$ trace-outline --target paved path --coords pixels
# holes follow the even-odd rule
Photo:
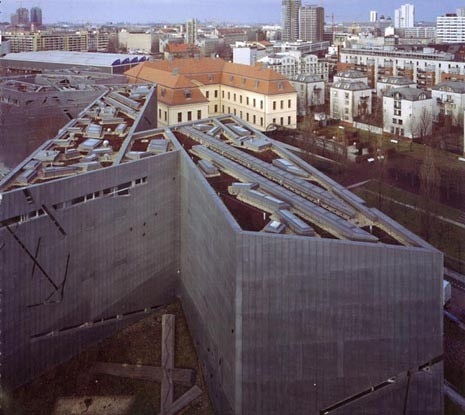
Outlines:
[[[364,185],[370,182],[372,180],[370,179],[367,180],[350,185],[345,188],[349,189],[353,189]]]
[[[419,212],[428,213],[423,209],[419,208],[419,207],[402,202],[399,201],[390,197],[381,194],[380,197],[384,199],[392,202],[401,206],[409,208]],[[463,229],[465,229],[465,224],[449,218],[444,217],[444,216],[433,214],[436,218],[448,223],[452,224]],[[364,189],[364,192],[365,191],[372,194],[376,196],[379,196],[379,194],[375,192],[368,189]]]

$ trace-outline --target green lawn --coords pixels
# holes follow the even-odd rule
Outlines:
[[[377,183],[368,183],[367,185],[352,190],[365,200],[368,206],[372,206],[377,208],[416,234],[426,239],[425,226],[425,214],[416,210],[403,206],[383,197],[379,198],[377,192]],[[446,258],[446,265],[460,272],[465,272],[465,268],[453,259],[465,260],[465,229],[435,218],[433,218],[428,228],[430,237],[428,242],[443,252],[450,258]],[[381,194],[402,202],[418,206],[418,196],[412,194],[389,186],[381,185]],[[457,210],[438,204],[438,208],[437,212],[446,217],[452,218],[457,216]]]

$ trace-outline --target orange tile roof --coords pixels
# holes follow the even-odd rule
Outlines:
[[[289,81],[282,75],[268,68],[264,68],[260,65],[252,66],[238,64],[227,62],[221,59],[209,58],[192,58],[188,59],[179,59],[144,62],[129,70],[125,73],[132,83],[142,81],[160,84],[159,91],[162,86],[168,89],[198,89],[198,83],[205,85],[216,85],[220,84],[240,89],[267,95],[274,95],[296,92]],[[200,96],[194,91],[190,103],[194,98],[194,94],[200,101]],[[164,99],[160,99],[161,103],[166,101],[169,94],[165,93]],[[202,93],[198,90],[199,94],[203,97]]]
[[[242,89],[267,95],[273,95],[296,92],[294,88],[285,76],[271,69],[259,65],[253,66],[230,63],[225,63],[225,65],[222,76],[222,84]]]
[[[165,49],[167,52],[172,53],[187,53],[194,52],[199,48],[194,45],[190,44],[185,44],[169,43]]]
[[[157,93],[159,102],[169,105],[179,105],[197,103],[207,103],[208,101],[201,92],[197,85],[185,76],[162,70],[153,68],[147,65],[139,65],[126,72],[130,82],[150,82],[158,84]],[[185,93],[189,92],[190,96]]]

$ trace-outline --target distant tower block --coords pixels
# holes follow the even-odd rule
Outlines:
[[[42,11],[40,7],[32,7],[30,10],[30,19],[31,25],[32,25],[36,28],[40,28],[42,25]]]
[[[378,12],[376,11],[370,11],[370,22],[376,22],[378,19]]]

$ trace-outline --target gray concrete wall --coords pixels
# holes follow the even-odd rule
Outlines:
[[[404,374],[411,368],[417,368],[442,354],[441,276],[442,268],[442,255],[424,250],[392,246],[363,244],[343,241],[244,233],[241,244],[241,258],[238,271],[238,293],[242,307],[237,311],[242,317],[242,373],[237,381],[242,383],[242,414],[270,414],[299,413],[316,414],[340,401],[381,383],[393,376]],[[419,413],[442,414],[442,401],[440,392],[435,394],[427,401],[424,387],[415,408]],[[379,391],[375,406],[379,413],[403,413],[399,411],[380,412],[380,408],[392,408],[392,399],[388,397],[389,388]],[[436,370],[426,389],[439,391],[442,379],[441,370]],[[413,384],[421,380],[415,373]],[[356,413],[365,413],[359,405]],[[336,413],[353,413],[346,409]],[[367,409],[367,413],[376,413]]]
[[[71,357],[92,342],[100,340],[124,324],[142,316],[144,310],[173,300],[176,293],[180,295],[212,398],[217,414],[315,414],[397,375],[397,381],[332,411],[336,414],[404,413],[442,414],[442,363],[437,363],[428,371],[418,369],[442,355],[441,254],[423,249],[242,231],[185,152],[176,151],[142,160],[4,193],[0,205],[0,301],[2,385],[9,387],[25,382],[50,366]],[[86,202],[78,198],[146,177],[147,181],[130,187],[128,195],[101,195]],[[28,221],[24,215],[44,209],[46,214]],[[54,206],[64,201],[75,201],[64,206]]]
[[[8,220],[13,215],[23,214],[40,209],[44,204],[51,214],[0,228],[2,354],[2,385],[11,387],[34,377],[47,367],[65,360],[80,351],[86,344],[103,338],[126,322],[126,317],[115,319],[117,315],[126,315],[131,322],[136,316],[130,313],[169,302],[174,299],[179,246],[179,193],[178,152],[161,155],[93,172],[30,187],[31,204],[22,190],[5,193],[0,205],[0,221]],[[137,179],[147,176],[147,182],[131,188],[128,196],[104,196],[71,206],[55,209],[53,205]],[[108,318],[108,323],[97,323],[94,329],[78,326]],[[56,292],[46,275],[60,288]],[[66,275],[66,281],[61,299],[61,288]]]
[[[236,252],[236,234],[240,229],[199,171],[185,153],[181,153],[181,271],[179,285],[180,295],[199,356],[204,363],[205,377],[209,387],[210,394],[218,414],[232,414],[235,402],[235,387],[236,341],[237,331],[235,322],[236,314],[235,298],[237,257]]]

